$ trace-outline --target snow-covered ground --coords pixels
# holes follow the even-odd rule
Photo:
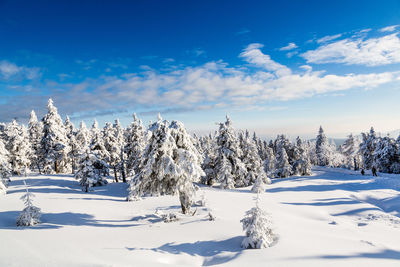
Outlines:
[[[207,207],[195,207],[196,213],[192,216],[180,216],[180,221],[164,223],[156,213],[178,212],[180,208],[177,196],[150,197],[137,202],[125,202],[127,184],[112,183],[89,193],[82,192],[77,181],[67,175],[49,176],[31,175],[26,181],[35,195],[34,204],[43,210],[42,224],[32,227],[15,227],[15,219],[24,206],[20,198],[24,191],[23,177],[13,177],[7,195],[0,197],[0,266],[208,266],[212,265],[245,266],[400,266],[400,175],[385,175],[375,179],[370,176],[362,176],[354,172],[340,169],[314,168],[314,175],[310,177],[298,177],[276,180],[267,189],[261,200],[261,207],[271,214],[278,240],[274,246],[259,250],[244,250],[239,247],[244,236],[240,221],[246,211],[254,206],[255,195],[248,188],[229,190],[201,187],[208,201]],[[206,216],[211,209],[216,221],[209,221]]]

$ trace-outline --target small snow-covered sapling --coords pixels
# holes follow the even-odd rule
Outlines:
[[[246,212],[245,217],[241,220],[243,229],[246,233],[246,236],[242,242],[242,247],[247,249],[250,248],[254,248],[259,249],[269,247],[271,246],[275,239],[275,236],[271,228],[272,224],[268,214],[259,207],[259,194],[258,194],[255,207]]]
[[[26,193],[20,198],[24,201],[25,207],[18,217],[16,222],[17,226],[32,226],[41,222],[40,221],[41,212],[40,208],[33,206],[32,202],[32,198],[35,196],[30,191],[29,193],[28,187],[25,181],[24,182],[26,189]]]

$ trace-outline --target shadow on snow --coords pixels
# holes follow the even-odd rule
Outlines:
[[[0,212],[0,229],[16,230],[33,229],[57,229],[61,228],[65,226],[82,226],[105,227],[119,227],[117,228],[126,227],[138,226],[142,224],[132,224],[132,220],[96,220],[93,216],[89,214],[68,212],[60,213],[48,213],[42,214],[41,219],[41,223],[34,226],[28,227],[16,227],[16,220],[20,212],[18,211],[7,211],[5,212]]]
[[[119,201],[125,201],[127,195],[127,191],[128,185],[125,183],[110,183],[104,186],[95,187],[91,188],[94,190],[87,193],[82,191],[82,188],[77,180],[71,180],[73,179],[71,175],[46,175],[52,178],[44,178],[37,175],[29,175],[25,180],[29,188],[29,191],[33,193],[43,193],[66,194],[79,194],[94,195],[114,197],[123,198]],[[21,193],[25,192],[24,179],[20,179],[16,180],[15,179],[11,181],[11,185],[13,185],[14,189],[9,189],[7,194]]]
[[[393,250],[389,249],[382,249],[376,252],[368,252],[358,253],[350,255],[324,255],[312,257],[300,257],[292,258],[292,260],[309,259],[346,259],[359,258],[384,259],[399,260],[400,258],[400,251]]]
[[[179,254],[184,253],[193,256],[199,256],[204,257],[203,266],[208,266],[221,264],[226,263],[235,259],[242,253],[241,243],[243,239],[242,235],[236,237],[224,240],[199,241],[192,243],[183,243],[179,244],[173,243],[167,243],[157,248],[132,248],[126,247],[126,249],[130,251],[139,250],[151,250],[155,252],[167,253],[174,254]]]

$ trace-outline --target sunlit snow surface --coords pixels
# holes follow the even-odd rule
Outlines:
[[[0,266],[208,266],[212,265],[245,266],[400,266],[400,175],[384,175],[375,179],[371,176],[362,176],[352,171],[338,169],[314,168],[314,175],[310,177],[296,177],[274,180],[262,197],[260,206],[272,216],[275,232],[279,238],[272,247],[259,250],[244,250],[239,246],[244,236],[240,222],[245,212],[254,206],[255,194],[250,192],[251,187],[234,190],[222,190],[215,188],[201,187],[207,199],[207,207],[193,207],[194,216],[180,216],[177,222],[164,223],[157,214],[180,211],[178,196],[149,197],[137,202],[125,202],[127,184],[112,183],[88,193],[82,192],[77,181],[68,175],[48,176],[32,175],[26,179],[31,191],[35,194],[34,204],[42,209],[42,224],[32,227],[15,227],[15,220],[24,206],[20,198],[24,192],[23,177],[13,177],[7,195],[0,197]],[[216,221],[209,221],[206,216],[211,209]]]

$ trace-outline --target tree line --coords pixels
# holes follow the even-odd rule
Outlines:
[[[77,129],[67,117],[64,122],[50,98],[47,107],[47,114],[39,121],[34,111],[31,112],[28,127],[18,124],[15,120],[7,124],[0,124],[0,191],[4,192],[11,174],[22,175],[27,169],[45,174],[72,173],[79,181],[84,191],[90,191],[92,187],[107,184],[107,177],[112,176],[115,182],[129,182],[128,200],[135,200],[146,194],[179,194],[183,211],[189,208],[194,190],[193,182],[198,182],[208,185],[218,183],[221,188],[228,189],[269,182],[269,178],[282,178],[295,175],[311,175],[311,165],[349,168],[354,170],[376,168],[381,172],[400,173],[400,138],[396,140],[388,136],[378,137],[373,128],[367,133],[362,133],[361,137],[350,135],[340,147],[328,140],[321,126],[315,140],[303,140],[298,137],[293,143],[284,135],[278,135],[276,139],[268,141],[260,138],[254,133],[234,130],[230,117],[220,124],[215,132],[205,136],[189,135],[181,122],[163,120],[160,115],[157,120],[146,127],[134,113],[132,123],[124,129],[118,119],[112,124],[108,122],[101,129],[95,119],[90,129],[82,121]]]

